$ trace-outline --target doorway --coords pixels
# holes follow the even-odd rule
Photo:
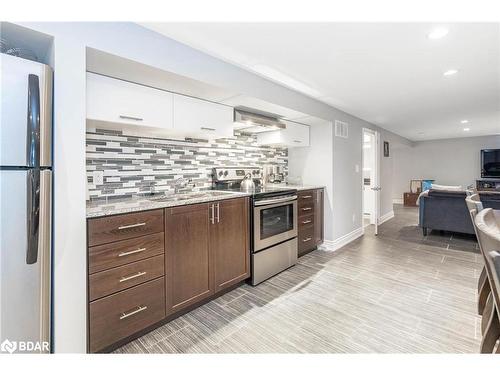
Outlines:
[[[380,199],[379,170],[379,132],[370,129],[364,128],[362,135],[362,194],[363,232],[366,227],[374,225],[373,230],[375,234],[378,234],[378,224]]]

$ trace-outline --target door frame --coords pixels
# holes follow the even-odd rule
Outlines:
[[[364,189],[363,170],[364,150],[363,146],[364,142],[364,134],[369,133],[374,136],[374,141],[375,145],[374,150],[374,180],[372,186],[374,186],[374,212],[373,214],[374,218],[370,218],[370,224],[375,224],[375,235],[378,235],[378,228],[380,217],[380,166],[380,132],[369,128],[362,128],[362,133],[361,142],[362,148],[361,171],[361,193],[362,205],[361,209],[362,227],[362,232],[364,235]]]

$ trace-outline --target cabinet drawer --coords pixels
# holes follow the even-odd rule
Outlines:
[[[92,301],[97,299],[142,283],[160,277],[164,275],[164,256],[161,255],[132,263],[104,271],[93,274],[89,276],[89,299]]]
[[[90,219],[88,223],[89,241],[89,246],[93,246],[145,235],[163,231],[163,210],[150,211],[127,214],[94,219]]]
[[[309,201],[307,200],[303,202],[302,203],[299,199],[298,206],[298,216],[301,217],[308,215],[314,214],[314,201],[312,200]],[[300,218],[299,221],[300,223]]]
[[[159,321],[165,317],[165,286],[164,277],[157,279],[126,290],[90,303],[89,312],[90,331],[89,336],[89,348],[91,352],[96,352],[149,326]]]
[[[310,227],[306,227],[301,230],[299,230],[298,237],[298,248],[299,256],[310,250],[315,248],[314,233],[314,227],[312,226],[308,226]]]
[[[155,234],[144,236],[138,238],[116,242],[89,248],[89,274],[105,270],[154,256],[164,254],[164,233],[160,232]]]
[[[302,215],[298,220],[298,227],[299,231],[306,227],[315,225],[314,224],[314,213],[312,214]]]
[[[298,199],[299,203],[302,202],[313,202],[314,194],[315,193],[311,190],[307,190],[309,191],[302,191],[298,193]]]

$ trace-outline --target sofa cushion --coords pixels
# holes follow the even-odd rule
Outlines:
[[[464,200],[467,195],[465,191],[460,191],[440,190],[432,189],[428,191],[428,196],[433,197],[440,197],[459,198],[463,198]]]
[[[458,185],[447,185],[431,184],[431,189],[438,190],[457,191],[463,191],[462,186]]]

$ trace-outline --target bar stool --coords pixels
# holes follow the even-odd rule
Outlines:
[[[499,297],[500,284],[500,210],[493,210],[490,208],[483,210],[476,215],[475,222],[485,261],[485,267],[491,290],[486,303],[483,314],[482,323],[485,327],[481,344],[481,353],[491,353],[495,350],[496,354],[500,352],[500,345],[495,349],[496,344],[500,337],[500,317],[499,313],[500,303],[500,295]]]
[[[478,314],[482,316],[485,307],[487,298],[490,292],[490,286],[487,277],[486,269],[487,268],[483,267],[478,282]],[[484,259],[484,256],[479,239],[475,222],[475,218],[476,214],[482,210],[483,206],[480,200],[479,194],[474,194],[470,196],[467,196],[465,200],[470,214],[476,236],[479,246],[480,251]]]

